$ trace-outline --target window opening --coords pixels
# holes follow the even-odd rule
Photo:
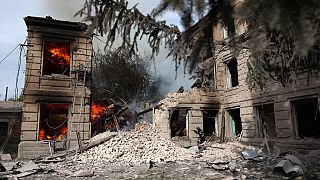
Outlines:
[[[49,41],[45,41],[44,48],[43,69],[43,75],[45,75],[60,74],[69,76],[70,74],[70,46],[70,42],[63,42]]]
[[[204,135],[207,136],[213,136],[211,135],[216,134],[217,122],[216,117],[218,113],[218,110],[203,110],[203,127]]]
[[[233,136],[237,136],[237,135],[241,134],[242,130],[242,124],[240,114],[240,108],[236,108],[238,109],[234,109],[228,110],[229,115],[230,119],[231,132]]]
[[[265,137],[265,135],[268,135],[268,137],[275,137],[277,136],[276,133],[275,118],[274,113],[274,105],[272,104],[263,104],[265,105],[260,105],[255,107],[256,111],[257,123],[258,132],[257,136],[260,137]]]
[[[310,99],[298,100],[293,102],[294,108],[294,116],[297,127],[298,136],[301,138],[308,137],[320,138],[320,115],[318,105],[318,98],[308,98]]]
[[[40,107],[40,115],[39,134],[38,139],[41,140],[62,140],[67,138],[68,126],[68,111],[69,105],[67,104],[41,104]]]
[[[237,60],[234,58],[232,58],[227,64],[227,84],[228,88],[230,88],[238,86],[239,82],[238,81],[238,75]]]
[[[174,110],[170,118],[170,125],[171,133],[171,137],[180,136],[187,136],[187,132],[186,127],[187,116],[188,110],[186,109],[181,109],[179,110]]]

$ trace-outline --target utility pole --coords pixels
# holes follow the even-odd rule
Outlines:
[[[5,101],[7,101],[8,88],[7,86],[6,88],[5,97]]]

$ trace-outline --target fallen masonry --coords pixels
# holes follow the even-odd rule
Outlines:
[[[319,151],[313,151],[304,155],[297,152],[286,152],[278,157],[272,157],[267,155],[262,148],[244,145],[238,142],[217,143],[213,142],[207,142],[200,146],[194,146],[190,148],[184,148],[176,144],[169,140],[161,138],[155,131],[150,124],[144,123],[137,123],[135,129],[125,132],[106,132],[90,140],[83,153],[79,154],[74,151],[70,151],[69,154],[45,158],[36,160],[29,162],[1,162],[6,169],[1,175],[8,178],[41,179],[49,178],[62,179],[74,179],[74,177],[80,177],[102,179],[142,179],[146,178],[153,179],[161,179],[190,178],[197,177],[203,179],[262,179],[266,178],[272,179],[284,176],[302,176],[310,178],[319,177],[320,168]],[[301,160],[305,169],[308,174],[301,174],[297,173],[288,175],[284,174],[274,174],[274,168],[287,154]]]

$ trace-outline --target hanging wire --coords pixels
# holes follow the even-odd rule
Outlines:
[[[18,44],[18,46],[7,55],[0,63],[4,61],[16,48],[20,46],[19,57],[18,62],[18,66],[16,79],[15,90],[15,101],[13,103],[13,116],[16,117],[17,114],[16,109],[16,103],[18,95],[18,85],[19,73],[21,68],[22,54],[23,49],[23,45],[25,45],[27,41],[27,39],[26,39],[23,44]],[[2,153],[4,149],[7,145],[7,144],[12,132],[12,129],[15,123],[15,118],[12,119],[8,124],[8,131],[7,136],[0,150],[0,153]]]
[[[6,55],[0,62],[0,64],[8,57],[21,45],[19,43],[15,48]]]

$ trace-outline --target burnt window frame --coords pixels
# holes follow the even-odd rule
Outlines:
[[[255,104],[253,105],[254,111],[255,123],[256,127],[255,136],[258,138],[264,138],[264,134],[263,130],[264,125],[262,123],[261,114],[261,110],[260,112],[261,108],[263,112],[265,106],[265,108],[269,108],[266,106],[272,106],[273,112],[274,129],[275,133],[274,136],[269,136],[269,138],[277,138],[278,132],[277,134],[277,130],[275,114],[274,102],[272,101],[270,102],[265,102],[261,104]]]
[[[214,63],[210,68],[210,70],[207,76],[208,84],[209,82],[208,89],[211,92],[217,89],[217,83],[216,68],[216,63]]]
[[[44,70],[45,52],[45,46],[46,42],[68,42],[70,45],[69,49],[70,57],[70,64],[69,71],[68,75],[63,74],[59,74],[59,75],[67,77],[71,77],[72,70],[73,64],[73,54],[74,44],[75,40],[73,38],[62,36],[64,35],[59,36],[55,35],[44,35],[42,38],[42,46],[41,55],[42,53],[41,62],[41,76],[52,76],[50,75],[44,74]]]
[[[229,128],[229,132],[231,137],[235,138],[243,133],[244,127],[243,128],[243,123],[241,115],[241,108],[239,107],[232,107],[234,108],[230,108],[226,109],[226,114],[225,114],[228,120],[226,120],[226,126],[228,123]],[[236,115],[233,113],[239,113],[239,117],[236,119],[234,115]],[[237,132],[237,130],[240,126],[240,132]],[[232,125],[234,125],[234,132],[233,130]],[[231,123],[233,122],[234,124]],[[237,121],[238,119],[239,121]],[[240,112],[237,112],[238,111]],[[240,122],[240,125],[239,123]]]
[[[169,124],[170,134],[170,138],[177,137],[188,137],[189,139],[189,134],[190,128],[189,130],[190,126],[189,128],[190,115],[189,114],[192,109],[191,107],[183,107],[179,108],[173,108],[169,110]],[[172,126],[173,124],[172,120],[173,116],[177,111],[178,113],[178,117],[177,115],[178,119],[180,115],[181,116],[184,117],[185,121],[185,126],[186,134],[184,136],[174,135],[173,134]],[[185,111],[185,115],[182,113],[181,112],[181,111]]]
[[[312,138],[314,137],[306,137],[308,136],[301,137],[299,133],[299,125],[297,113],[297,109],[296,104],[298,104],[304,101],[304,103],[309,101],[309,102],[313,100],[311,99],[317,99],[318,103],[320,103],[320,97],[317,95],[306,95],[308,96],[296,97],[290,98],[290,105],[289,114],[289,118],[291,122],[292,136],[293,137],[296,139]],[[319,106],[318,108],[318,112],[319,114],[320,113]],[[320,135],[319,133],[319,138],[314,138],[316,139],[320,139]]]
[[[224,62],[225,64],[225,71],[226,85],[226,89],[229,90],[235,88],[239,86],[239,77],[238,62],[237,58],[231,58],[229,59]],[[232,63],[235,62],[236,73],[235,74],[230,72],[230,63]],[[233,77],[234,77],[236,82],[234,85],[233,82]],[[234,74],[234,75],[235,76],[232,75]]]
[[[0,136],[7,136],[8,134],[9,122],[3,121],[4,122],[0,122],[0,126],[1,128],[0,129],[3,129],[3,131],[6,127],[6,131],[5,132],[7,133],[2,133],[4,132],[0,131]]]
[[[70,114],[72,109],[71,108],[71,104],[67,102],[40,102],[42,103],[38,103],[38,112],[37,116],[38,120],[37,137],[37,141],[49,141],[45,139],[41,140],[40,140],[39,136],[40,138],[41,123],[42,115],[41,117],[42,112],[42,108],[41,106],[43,105],[54,104],[58,104],[62,105],[60,104],[66,105],[68,106],[66,116],[67,114],[66,118],[67,117],[66,123],[67,125],[68,131],[66,135],[66,139],[69,139],[70,133],[69,134],[70,130],[71,121]],[[62,140],[53,139],[56,141],[60,141]]]
[[[235,21],[234,19],[231,23],[230,21],[230,24],[224,25],[222,27],[223,35],[223,39],[226,39],[236,36],[236,26]]]
[[[205,118],[212,118],[214,120],[213,129],[214,127],[213,134],[212,134],[208,136],[212,136],[214,134],[216,136],[218,136],[219,130],[219,108],[203,108],[201,109],[202,113],[203,126],[203,130],[205,134],[205,136],[209,135],[205,133],[208,133],[205,131],[209,128],[204,125],[208,123],[205,123]],[[213,111],[215,115],[216,116],[207,116],[212,113]]]

